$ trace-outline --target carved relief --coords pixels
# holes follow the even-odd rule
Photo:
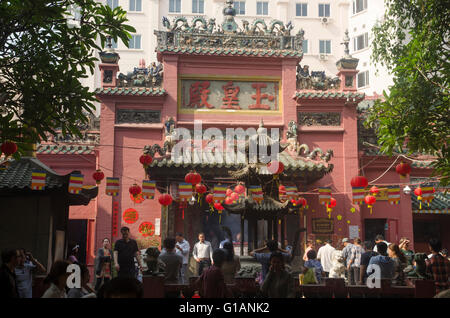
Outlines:
[[[337,112],[320,113],[306,112],[298,112],[298,119],[299,125],[304,126],[341,126],[341,114]]]
[[[116,112],[116,124],[133,123],[133,124],[154,123],[161,123],[161,115],[160,111],[150,110],[144,110],[122,109],[118,109]]]

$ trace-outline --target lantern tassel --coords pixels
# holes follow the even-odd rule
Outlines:
[[[372,205],[368,205],[368,207],[370,210],[370,214],[372,214]]]

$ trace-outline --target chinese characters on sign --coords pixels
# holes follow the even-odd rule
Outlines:
[[[254,81],[230,80],[213,80],[191,79],[183,79],[181,83],[181,94],[180,109],[206,109],[229,110],[252,110],[275,111],[280,110],[279,99],[279,82],[275,80],[262,82]]]

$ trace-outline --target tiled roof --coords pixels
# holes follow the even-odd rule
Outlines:
[[[446,214],[450,213],[450,193],[445,194],[441,192],[436,192],[433,200],[431,202],[429,207],[427,203],[422,203],[422,209],[420,209],[420,204],[418,200],[416,195],[412,194],[411,193],[412,209],[414,213],[435,214]]]
[[[192,169],[203,168],[208,168],[212,169],[217,168],[243,168],[245,164],[235,163],[226,163],[226,153],[222,157],[224,162],[217,162],[215,157],[211,158],[208,157],[206,152],[202,152],[202,160],[200,160],[197,151],[193,153],[192,163],[177,163],[170,158],[164,157],[158,158],[154,158],[153,162],[149,166],[150,168],[163,167],[169,168],[172,167],[179,167]],[[284,151],[279,154],[279,160],[284,166],[284,172],[288,174],[295,171],[314,171],[329,172],[331,165],[327,164],[324,162],[317,162],[301,157],[295,157]],[[265,173],[261,172],[259,173],[263,174]]]
[[[37,151],[35,151],[39,154],[93,154],[95,149],[95,146],[91,145],[65,145],[45,144],[39,144],[37,147]]]
[[[357,102],[361,101],[364,97],[364,93],[356,92],[351,92],[331,91],[297,91],[294,95],[293,99],[300,99],[298,98],[309,99],[340,99],[355,98]]]
[[[156,51],[163,52],[168,52],[182,54],[204,55],[223,56],[242,56],[265,57],[291,57],[300,58],[304,55],[302,51],[292,50],[283,50],[263,49],[241,48],[225,48],[203,47],[186,47],[166,46],[164,47],[159,47]]]
[[[162,96],[166,95],[166,90],[160,87],[115,87],[113,88],[110,87],[106,88],[97,88],[95,92],[98,95],[103,95],[136,96]]]
[[[38,160],[39,159],[28,157],[24,157],[19,160],[12,161],[6,170],[0,170],[0,189],[16,189],[31,188],[31,174],[34,169],[46,172],[46,184],[45,186],[47,189],[58,188],[68,184],[65,176],[61,176]]]

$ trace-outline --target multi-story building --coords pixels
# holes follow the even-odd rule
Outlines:
[[[383,20],[385,12],[385,6],[384,1],[352,0],[352,5],[349,11],[349,35],[351,39],[350,49],[352,56],[359,59],[359,73],[357,79],[357,86],[358,90],[363,92],[368,96],[382,95],[383,90],[388,90],[389,86],[393,84],[392,77],[385,68],[380,65],[375,65],[371,57],[372,53],[372,42],[374,37],[372,30],[376,23]]]

